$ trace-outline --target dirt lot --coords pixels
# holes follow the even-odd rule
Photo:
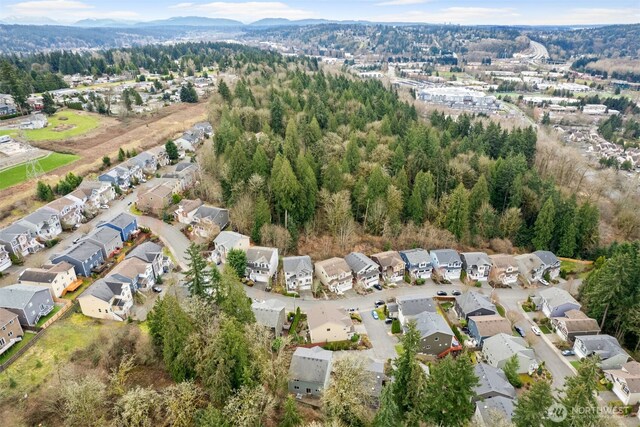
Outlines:
[[[155,115],[145,118],[130,118],[122,121],[112,118],[106,120],[99,128],[88,135],[63,141],[44,141],[31,143],[38,148],[76,154],[81,155],[81,160],[55,170],[41,178],[53,185],[68,172],[86,176],[97,173],[102,165],[102,158],[106,155],[110,156],[113,164],[117,162],[117,152],[120,147],[126,150],[135,149],[139,152],[165,142],[167,139],[175,137],[195,123],[206,119],[207,101],[196,104],[176,104],[162,109]],[[36,179],[0,191],[0,224],[4,224],[32,209],[36,202],[33,198],[36,186]]]

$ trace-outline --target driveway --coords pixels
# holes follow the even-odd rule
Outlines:
[[[398,339],[390,333],[390,325],[385,324],[384,321],[374,319],[371,312],[374,308],[372,304],[371,307],[360,307],[361,309],[360,314],[367,332],[367,334],[373,346],[373,354],[374,358],[383,361],[395,358],[397,354],[394,346],[398,343]]]

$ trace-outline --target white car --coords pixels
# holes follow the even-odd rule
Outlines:
[[[541,330],[537,327],[536,326],[532,326],[531,329],[534,334],[538,336],[540,336],[542,334]]]
[[[109,209],[109,205],[104,204],[99,207],[102,209]]]

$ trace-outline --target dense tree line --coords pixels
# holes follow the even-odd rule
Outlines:
[[[464,114],[456,120],[437,112],[432,115],[430,125],[419,121],[414,107],[401,101],[378,81],[359,81],[298,68],[279,78],[271,74],[239,80],[233,89],[221,83],[218,90],[224,105],[215,107],[213,113],[219,123],[214,140],[215,154],[224,167],[210,167],[221,181],[224,199],[235,208],[237,225],[259,243],[261,228],[270,218],[289,233],[292,248],[301,228],[310,224],[323,224],[337,239],[349,233],[355,223],[367,233],[392,237],[398,234],[406,223],[422,224],[428,222],[447,229],[462,243],[478,243],[498,237],[509,239],[522,247],[553,250],[564,256],[588,256],[598,245],[598,209],[589,203],[579,204],[575,197],[564,197],[551,181],[543,180],[533,168],[536,150],[536,132],[531,128],[509,130]]]

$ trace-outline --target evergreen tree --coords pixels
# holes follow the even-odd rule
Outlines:
[[[275,210],[283,221],[286,215],[292,215],[298,207],[298,203],[301,189],[300,185],[292,169],[288,159],[278,155],[274,164],[271,177],[271,186],[275,201]]]
[[[185,274],[190,295],[206,298],[209,296],[207,290],[208,286],[208,282],[205,270],[206,268],[206,262],[201,253],[201,247],[195,243],[191,243],[186,252],[186,256],[188,261]]]
[[[283,135],[284,127],[283,123],[284,117],[284,109],[281,101],[278,96],[273,95],[270,107],[270,126],[273,132],[278,135]]]
[[[544,204],[537,217],[534,228],[534,236],[532,240],[532,243],[536,250],[549,250],[551,241],[552,241],[555,225],[555,206],[552,198],[550,196]]]
[[[525,392],[520,396],[515,405],[514,412],[512,420],[516,427],[547,426],[551,425],[547,418],[549,409],[554,402],[549,383],[545,381],[535,381],[529,390]]]
[[[41,181],[38,181],[37,186],[37,191],[36,195],[38,199],[45,202],[49,202],[53,200],[54,198],[54,194],[52,189],[51,186]]]
[[[227,256],[226,263],[235,273],[240,278],[245,276],[246,267],[247,263],[246,253],[239,249],[233,249],[228,252]]]
[[[598,365],[599,359],[597,356],[583,359],[580,363],[577,376],[571,376],[566,379],[565,384],[565,391],[562,403],[568,410],[567,424],[573,427],[588,427],[600,425],[601,420],[598,412],[597,389],[597,381],[599,370]]]
[[[305,223],[313,218],[316,208],[318,188],[315,174],[307,158],[300,154],[298,157],[296,167],[300,189],[299,207],[296,216],[300,223]]]
[[[181,87],[180,94],[180,98],[181,102],[190,103],[198,103],[198,96],[196,91],[194,87],[191,83],[186,84]]]
[[[520,380],[518,372],[519,368],[519,361],[516,355],[514,355],[508,359],[503,368],[503,370],[510,384],[515,387],[518,388],[522,387],[522,381]]]
[[[43,95],[43,112],[48,115],[53,115],[57,110],[54,99],[53,98],[49,92],[45,92]]]
[[[483,203],[489,200],[490,196],[488,183],[484,175],[482,174],[471,190],[469,198],[469,211],[472,218],[477,213]]]
[[[111,161],[109,156],[105,156],[102,158],[103,166],[108,167],[111,165]]]
[[[292,164],[297,160],[298,154],[300,150],[298,132],[296,123],[294,118],[290,118],[287,125],[285,133],[284,145],[283,150],[285,156]]]
[[[446,228],[460,241],[467,237],[469,229],[469,204],[468,193],[462,184],[459,184],[452,194],[447,211],[445,219]]]
[[[222,97],[225,102],[229,103],[231,100],[231,92],[228,86],[224,81],[225,80],[220,80],[220,82],[218,86],[218,92]]]
[[[288,395],[284,405],[284,413],[283,418],[278,427],[297,427],[301,425],[303,421],[297,408],[295,399],[290,395]]]
[[[271,223],[271,215],[270,208],[268,202],[261,193],[257,198],[255,202],[254,209],[254,223],[252,228],[251,239],[256,243],[260,244],[262,239],[261,230],[263,225]]]
[[[266,178],[269,176],[269,161],[262,145],[258,145],[254,153],[252,160],[252,167],[251,169],[253,174],[256,174]]]
[[[172,140],[168,140],[165,145],[165,150],[169,159],[169,160],[174,161],[179,159],[179,153],[178,149],[176,145]]]
[[[380,404],[379,408],[377,411],[373,423],[373,427],[394,427],[398,426],[401,419],[401,415],[393,394],[393,388],[391,384],[386,384],[381,391]]]
[[[247,297],[242,284],[232,267],[224,270],[221,276],[220,286],[222,295],[219,299],[218,305],[222,312],[235,319],[242,324],[255,323],[255,318],[251,306],[251,299]]]
[[[322,176],[322,180],[323,188],[327,189],[330,193],[336,193],[342,190],[343,186],[343,175],[342,171],[340,167],[336,162],[333,161],[329,163]]]
[[[401,340],[403,351],[393,362],[393,373],[394,381],[391,385],[393,392],[393,396],[398,409],[403,419],[410,417],[415,418],[420,418],[427,402],[425,399],[425,389],[427,381],[426,376],[424,372],[416,358],[419,347],[420,339],[420,334],[417,329],[415,321],[411,320],[407,325],[407,329]]]
[[[354,173],[357,169],[360,163],[360,152],[357,143],[354,139],[350,139],[347,145],[344,160],[346,167],[346,171],[350,173]]]
[[[118,152],[118,160],[121,162],[125,160],[125,153],[121,146]]]

